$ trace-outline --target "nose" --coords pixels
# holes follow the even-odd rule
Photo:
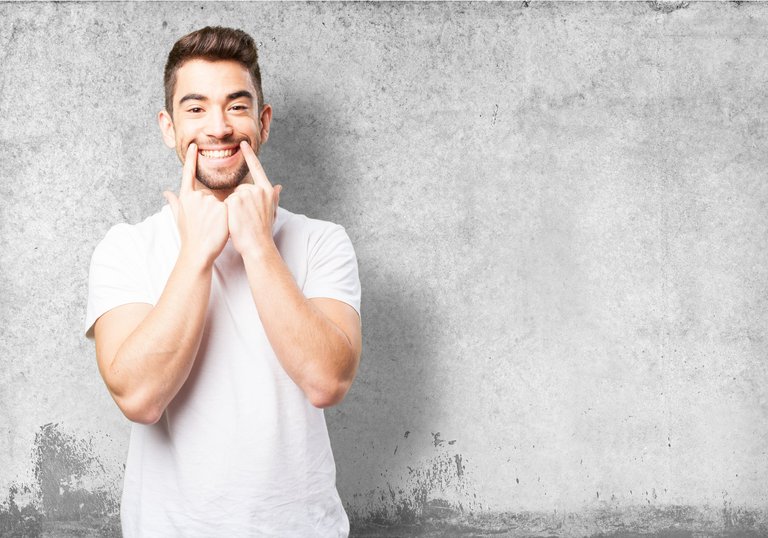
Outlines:
[[[221,139],[226,138],[231,135],[233,131],[226,115],[223,111],[215,109],[209,113],[205,129],[207,135],[214,138]]]

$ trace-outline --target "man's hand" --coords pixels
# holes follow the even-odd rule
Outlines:
[[[183,168],[181,185],[178,197],[169,191],[165,191],[164,195],[171,207],[177,222],[181,243],[181,255],[189,256],[194,260],[210,266],[223,249],[228,239],[227,208],[225,204],[217,200],[211,193],[195,190],[196,163],[197,157],[197,144],[191,143],[188,148]]]
[[[173,269],[156,304],[130,303],[116,307],[101,316],[96,322],[94,328],[99,369],[111,394],[126,417],[135,422],[150,424],[156,423],[187,379],[194,363],[202,336],[211,291],[212,265],[228,239],[226,206],[207,191],[195,191],[197,146],[190,143],[184,163],[179,197],[169,192],[164,193],[174,213],[181,240],[181,250]]]
[[[247,253],[253,253],[270,244],[274,245],[272,237],[272,229],[276,216],[280,193],[282,189],[280,185],[273,187],[269,181],[257,157],[248,143],[244,141],[239,143],[254,182],[254,184],[241,184],[226,199],[227,215],[229,232],[236,250],[243,256]]]

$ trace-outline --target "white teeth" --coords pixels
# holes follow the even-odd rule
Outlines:
[[[230,157],[235,151],[235,149],[229,149],[227,150],[200,150],[200,153],[204,156],[208,158],[223,158]]]

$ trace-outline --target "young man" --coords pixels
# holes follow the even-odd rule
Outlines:
[[[157,116],[165,144],[175,149],[183,165],[179,195],[165,192],[169,205],[137,225],[116,224],[95,249],[91,263],[86,327],[88,335],[95,337],[98,368],[116,404],[133,423],[126,467],[121,510],[123,537],[347,536],[349,524],[335,487],[335,469],[322,408],[339,403],[353,382],[361,352],[360,287],[354,250],[343,227],[288,212],[278,206],[281,186],[272,187],[256,155],[268,137],[273,110],[263,102],[256,47],[252,38],[240,30],[209,26],[179,39],[170,53],[165,69],[165,109]]]

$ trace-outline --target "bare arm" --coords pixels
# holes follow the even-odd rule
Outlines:
[[[360,320],[356,310],[345,303],[332,299],[306,299],[299,289],[273,241],[272,230],[281,187],[272,187],[252,149],[243,142],[241,148],[248,164],[254,183],[241,185],[225,200],[228,210],[229,230],[235,247],[243,258],[254,301],[267,337],[284,369],[315,407],[327,407],[339,403],[350,388],[358,367],[362,344]]]
[[[197,266],[180,257],[156,306],[138,303],[123,305],[107,312],[98,319],[94,327],[97,360],[100,372],[113,398],[126,417],[132,421],[147,424],[155,423],[189,376],[199,344],[207,308],[211,281],[211,269]]]
[[[355,377],[360,357],[362,344],[360,319],[355,309],[343,302],[328,298],[305,299],[273,243],[272,248],[267,247],[244,258],[249,282],[258,312],[268,338],[277,356],[287,373],[304,392],[312,404],[317,407],[328,407],[339,403],[347,393]]]
[[[156,306],[136,303],[120,306],[101,316],[94,325],[97,359],[100,372],[111,394],[125,416],[133,421],[147,424],[156,422],[187,379],[192,367],[200,342],[210,295],[212,264],[226,243],[228,233],[227,228],[226,207],[211,195],[194,190],[194,181],[197,146],[191,143],[186,154],[180,195],[166,194],[178,223],[181,245],[179,256]]]

